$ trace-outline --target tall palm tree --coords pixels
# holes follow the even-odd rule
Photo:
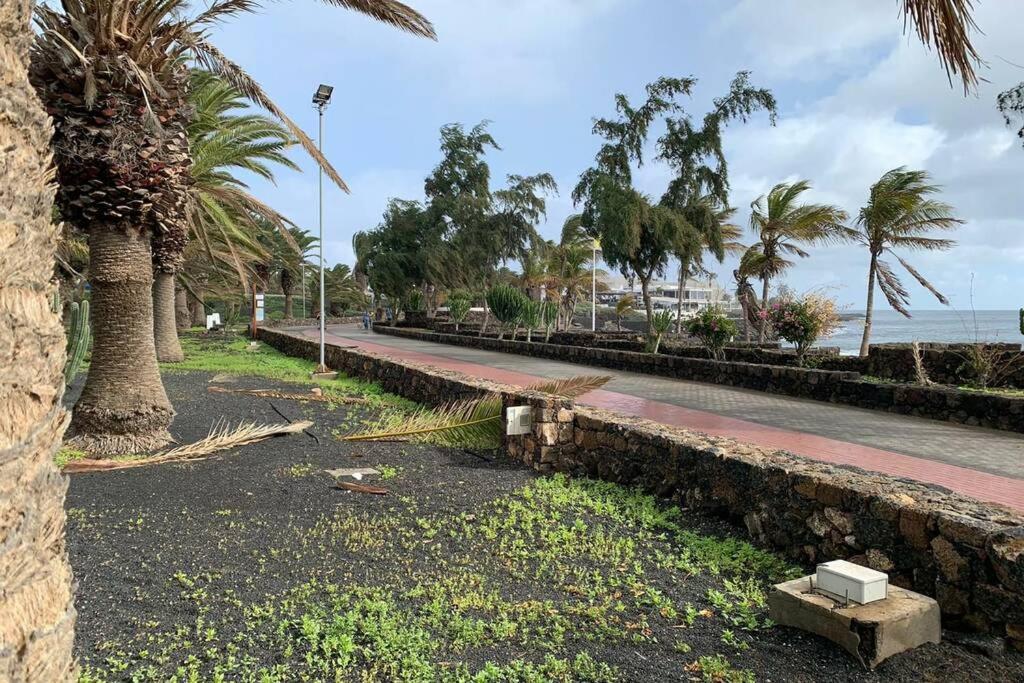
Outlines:
[[[79,678],[72,651],[75,619],[71,570],[65,546],[64,494],[68,485],[52,463],[66,424],[66,413],[62,407],[64,351],[64,335],[59,316],[51,309],[55,255],[61,229],[52,216],[54,189],[51,172],[50,123],[28,79],[31,0],[0,3],[0,140],[4,140],[3,161],[0,165],[0,333],[3,344],[0,378],[0,540],[0,675],[10,681],[71,681]]]
[[[284,316],[287,320],[293,317],[294,288],[297,279],[301,279],[303,267],[314,253],[313,249],[318,243],[317,238],[298,228],[289,229],[293,241],[292,245],[282,238],[277,239],[277,254],[279,266],[279,276],[280,284],[284,298]]]
[[[909,294],[889,264],[880,258],[887,251],[924,287],[930,291],[943,305],[949,301],[919,272],[893,250],[899,248],[913,250],[947,250],[956,244],[951,240],[924,236],[931,230],[952,230],[964,222],[955,217],[951,206],[928,197],[940,191],[938,186],[929,184],[929,174],[922,170],[907,170],[904,166],[886,172],[871,188],[868,203],[860,211],[856,224],[858,240],[868,248],[870,255],[865,323],[860,350],[861,357],[867,355],[872,326],[874,293],[876,282],[891,306],[907,318],[912,317],[907,309]]]
[[[41,6],[36,9],[38,27],[32,58],[32,79],[55,123],[53,145],[60,188],[58,198],[62,217],[89,234],[94,346],[89,375],[70,424],[80,445],[94,453],[140,452],[167,443],[173,411],[161,384],[154,351],[151,242],[156,236],[158,251],[182,254],[191,157],[186,132],[190,114],[187,98],[189,76],[185,60],[192,59],[225,79],[247,98],[281,120],[338,186],[346,186],[306,134],[277,107],[250,76],[218,50],[207,38],[211,25],[260,8],[259,0],[217,0],[196,14],[187,0],[65,0],[59,7]],[[333,4],[357,11],[419,35],[434,36],[429,21],[397,0],[332,0]]]
[[[843,224],[849,218],[846,212],[832,205],[799,203],[800,196],[811,187],[808,181],[802,180],[791,184],[781,183],[773,187],[768,194],[758,197],[751,205],[750,226],[758,241],[747,250],[741,261],[741,270],[744,274],[756,276],[762,280],[762,311],[767,310],[770,281],[794,264],[786,256],[805,258],[810,255],[801,246],[836,242],[853,239],[853,232]],[[759,341],[764,341],[767,329],[767,319],[762,319],[759,332]]]

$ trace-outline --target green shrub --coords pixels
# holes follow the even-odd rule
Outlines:
[[[736,323],[725,316],[718,307],[706,307],[687,323],[686,328],[689,334],[697,338],[705,347],[713,359],[722,360],[724,347],[737,333]]]
[[[553,329],[557,324],[560,307],[556,301],[546,300],[540,303],[541,313],[541,323],[545,330],[545,344],[549,341]]]
[[[425,309],[423,293],[417,289],[413,289],[406,295],[404,309],[405,311],[414,313],[423,311]]]
[[[650,320],[650,330],[647,344],[649,352],[657,354],[663,337],[673,325],[675,319],[672,310],[665,309],[660,311],[655,312]]]
[[[801,299],[791,299],[772,304],[766,313],[769,322],[779,337],[794,344],[798,365],[803,366],[807,352],[818,339],[829,336],[839,327],[840,320],[833,300],[817,295],[808,295]]]
[[[457,332],[460,324],[463,322],[471,307],[471,302],[468,296],[463,292],[453,292],[448,299],[447,304],[450,318],[455,324],[455,331]]]
[[[509,285],[499,284],[491,288],[486,295],[487,304],[493,314],[500,324],[499,339],[502,339],[505,331],[510,329],[514,331],[515,327],[519,324],[523,311],[529,300],[521,291]]]
[[[526,341],[532,341],[532,330],[541,325],[542,319],[542,314],[541,303],[528,299],[523,306],[520,318],[520,321],[526,330]]]

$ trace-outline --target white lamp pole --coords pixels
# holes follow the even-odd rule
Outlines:
[[[592,267],[592,331],[596,331],[596,265],[597,253],[599,244],[597,239],[594,239],[593,244]]]
[[[319,360],[318,372],[326,372],[325,357],[325,310],[323,240],[323,168],[318,166],[319,222],[319,261],[320,293]],[[325,108],[329,102],[333,87],[321,84],[313,96],[313,102],[319,112],[319,125],[318,148],[322,155],[323,129],[323,117]]]

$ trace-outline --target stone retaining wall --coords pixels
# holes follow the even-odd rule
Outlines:
[[[490,392],[501,394],[503,405],[531,405],[533,422],[530,435],[505,438],[504,451],[540,472],[565,472],[638,487],[691,508],[700,508],[744,523],[752,539],[807,564],[843,557],[889,573],[893,583],[933,596],[940,604],[946,625],[1004,634],[1016,646],[1024,649],[1024,515],[923,484],[821,463],[780,451],[772,451],[596,409],[576,406],[569,400],[476,379],[455,373],[360,351],[327,346],[327,360],[334,368],[356,377],[381,383],[390,392],[433,405]],[[288,354],[313,359],[318,354],[316,342],[265,330],[263,341]]]
[[[866,381],[856,371],[769,365],[612,350],[439,333],[421,329],[382,327],[374,327],[376,332],[427,341],[505,352],[685,380],[710,383],[816,400],[936,420],[1024,433],[1024,398],[966,391],[948,387]],[[821,361],[826,366],[831,360],[849,358],[840,356],[826,356]]]

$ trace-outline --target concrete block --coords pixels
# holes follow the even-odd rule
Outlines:
[[[929,642],[938,643],[941,639],[940,613],[938,602],[928,597],[890,584],[887,599],[861,605],[851,603],[847,608],[840,602],[811,589],[811,576],[775,585],[768,597],[770,616],[776,623],[802,629],[829,639],[856,657],[865,667],[872,669],[887,658]]]

